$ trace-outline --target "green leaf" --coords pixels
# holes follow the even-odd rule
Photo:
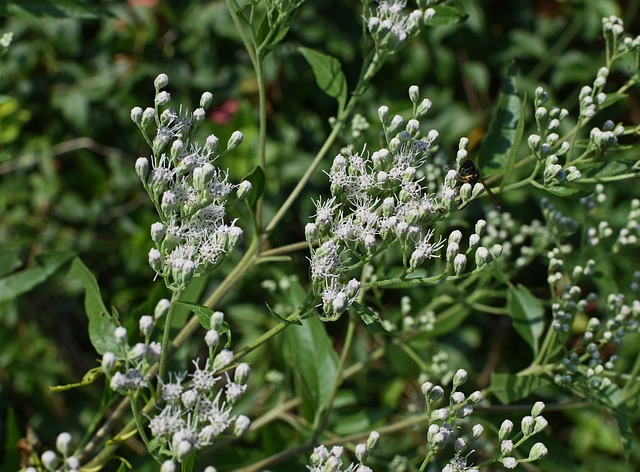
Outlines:
[[[523,136],[524,135],[526,107],[526,94],[524,94],[521,101],[520,108],[520,115],[516,129],[515,138],[509,153],[502,180],[501,179],[500,190],[501,190],[509,179],[513,171]]]
[[[347,95],[347,83],[338,60],[330,56],[306,47],[299,47],[299,51],[311,66],[313,71],[316,82],[321,90],[338,101],[339,109],[339,115],[343,111]]]
[[[271,21],[265,16],[258,27],[256,37],[256,42],[261,58],[263,58],[283,40],[291,26],[293,15],[289,14],[284,20],[277,23],[276,30],[274,30],[273,22]]]
[[[82,261],[76,257],[73,261],[68,274],[80,282],[85,292],[84,306],[88,319],[90,341],[98,353],[102,355],[106,352],[112,352],[118,359],[122,359],[121,349],[114,337],[114,330],[119,326],[109,313],[102,300],[98,284],[96,278]]]
[[[112,18],[115,16],[111,12],[94,4],[78,0],[6,0],[0,3],[0,16],[23,18],[68,18],[89,19]]]
[[[364,306],[359,303],[355,302],[352,306],[365,324],[370,333],[374,334],[383,333],[390,334],[383,326],[381,322],[380,317],[368,307]]]
[[[513,62],[509,67],[506,75],[503,80],[494,118],[479,151],[478,164],[485,178],[497,173],[506,168],[510,153],[518,140],[519,122],[522,116],[523,100],[518,96],[517,81],[517,68]]]
[[[456,304],[438,315],[435,322],[434,329],[428,332],[430,337],[438,337],[453,331],[456,328],[470,315],[471,311],[469,308],[460,304]]]
[[[540,300],[533,295],[524,285],[519,284],[517,287],[510,285],[507,294],[507,307],[510,318],[511,317],[514,328],[527,343],[532,348],[534,356],[538,353],[540,338],[544,332],[544,309]]]
[[[490,380],[489,391],[495,395],[503,404],[508,404],[527,397],[534,391],[550,383],[549,381],[538,376],[519,376],[511,374],[493,373]]]
[[[20,249],[4,249],[0,251],[0,277],[4,276],[11,273],[20,267],[21,267],[22,263],[20,256]]]
[[[468,18],[468,14],[460,7],[452,5],[435,5],[431,7],[437,12],[428,22],[427,25],[432,26],[449,25],[458,24],[464,21]]]
[[[75,256],[75,252],[66,251],[62,252],[54,252],[40,255],[36,259],[36,265],[19,272],[0,278],[0,303],[12,300],[21,295],[30,291],[35,287],[45,281],[55,273],[60,267],[64,265]],[[17,262],[14,260],[9,262],[11,266],[15,267]],[[10,255],[5,256],[10,259]]]
[[[592,194],[593,192],[593,184],[585,184],[565,183],[567,184],[545,187],[546,191],[554,195],[565,198],[569,198],[578,199],[583,198]]]
[[[255,206],[258,199],[263,195],[265,187],[265,175],[263,169],[258,165],[253,171],[244,178],[244,180],[248,180],[252,186],[251,190],[247,196],[246,199],[248,205],[251,209],[255,209]]]
[[[297,386],[307,408],[311,409],[315,422],[319,419],[321,413],[326,407],[330,399],[331,393],[337,374],[338,359],[324,325],[317,318],[313,317],[303,321],[300,326],[290,327],[283,333],[284,342],[283,351],[286,363],[292,367]]]

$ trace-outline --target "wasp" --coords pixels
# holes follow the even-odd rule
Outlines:
[[[495,206],[498,212],[502,213],[503,208],[501,203],[497,196],[493,193],[489,187],[481,177],[480,172],[478,168],[473,161],[467,159],[462,164],[458,172],[458,180],[463,183],[468,183],[473,186],[478,182],[482,185]]]

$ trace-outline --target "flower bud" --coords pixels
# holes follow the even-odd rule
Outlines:
[[[378,108],[378,115],[380,120],[383,125],[386,125],[388,119],[389,111],[389,107],[383,105]]]
[[[130,115],[133,122],[140,127],[142,124],[143,109],[140,107],[135,106],[131,111]]]
[[[247,197],[247,195],[251,192],[252,188],[252,185],[250,181],[246,180],[243,180],[238,186],[236,194],[239,199],[243,199]]]
[[[160,472],[176,472],[176,466],[174,462],[170,460],[168,460],[162,463],[161,467]]]
[[[124,327],[120,326],[114,329],[114,336],[116,340],[119,344],[124,345],[127,343],[127,331]]]
[[[475,257],[475,259],[477,267],[480,268],[484,266],[490,262],[491,260],[491,256],[489,252],[485,247],[481,246],[476,250]]]
[[[368,451],[374,448],[375,448],[377,444],[380,437],[380,434],[376,431],[372,431],[369,436],[366,443]]]
[[[205,118],[205,110],[202,108],[198,108],[193,111],[193,112],[192,116],[193,120],[192,122],[194,126],[198,126],[204,122]]]
[[[366,444],[357,444],[355,450],[356,459],[361,463],[365,462],[368,456],[368,452]]]
[[[155,96],[154,103],[158,106],[163,106],[167,104],[171,101],[171,97],[169,93],[165,91],[161,91]]]
[[[62,455],[66,457],[69,453],[69,447],[72,439],[71,435],[67,432],[63,432],[58,435],[56,441],[56,448]]]
[[[163,240],[165,236],[165,228],[163,224],[159,222],[158,222],[151,224],[151,237],[153,242],[157,244],[160,244]]]
[[[136,161],[135,166],[135,170],[141,181],[145,182],[148,174],[149,168],[149,162],[147,158],[143,157],[139,157]]]
[[[152,316],[147,315],[142,315],[139,321],[139,326],[140,330],[146,338],[147,337],[148,337],[153,329],[154,325]]]
[[[167,86],[169,82],[169,79],[167,75],[168,74],[162,73],[156,77],[154,81],[154,85],[156,89],[157,90],[161,89]]]
[[[213,312],[210,318],[210,328],[214,330],[218,330],[218,329],[222,324],[224,320],[224,313],[220,311],[216,311],[214,312]]]
[[[116,359],[115,355],[111,352],[104,352],[101,365],[104,373],[108,375],[112,372],[116,365]]]
[[[415,85],[413,85],[409,87],[409,95],[410,99],[413,104],[416,104],[419,98],[419,87]]]
[[[154,108],[149,107],[144,110],[141,121],[141,128],[144,129],[151,125],[154,121],[156,116],[156,113]]]
[[[220,336],[218,332],[214,330],[208,330],[205,336],[205,342],[209,348],[215,348],[219,342]]]
[[[246,363],[240,363],[236,368],[234,374],[234,382],[242,385],[246,384],[251,370],[249,365]]]
[[[231,150],[235,148],[241,144],[243,140],[243,133],[239,131],[234,131],[231,136],[227,144],[227,150]]]
[[[58,458],[55,452],[48,450],[43,453],[41,457],[41,461],[46,470],[50,471],[54,471],[58,464]]]
[[[214,135],[209,135],[206,139],[205,143],[205,147],[206,149],[212,151],[210,152],[216,153],[218,149],[219,143],[219,138]]]
[[[467,381],[468,376],[467,371],[463,369],[459,369],[455,374],[453,380],[453,385],[454,389],[463,384]]]
[[[543,443],[539,442],[535,444],[531,448],[528,459],[529,461],[533,461],[538,460],[547,455],[548,451],[546,447]]]
[[[467,258],[465,254],[459,253],[454,258],[453,263],[454,271],[456,275],[460,275],[464,270],[466,266],[467,262]]]
[[[166,299],[162,299],[158,301],[154,310],[154,319],[157,320],[161,318],[167,314],[171,306],[170,300]]]
[[[537,401],[533,406],[531,411],[531,415],[535,418],[541,414],[545,407],[545,403],[541,401]]]
[[[424,98],[418,106],[416,110],[416,117],[420,117],[424,115],[428,112],[432,105],[432,102],[428,99]]]
[[[502,440],[506,438],[511,432],[513,429],[513,422],[509,420],[504,420],[501,425],[499,431],[499,439]]]
[[[248,417],[244,415],[239,415],[236,419],[234,426],[234,435],[237,437],[241,436],[249,427],[251,422]]]
[[[211,92],[205,91],[202,95],[200,99],[199,106],[204,109],[208,109],[212,102],[213,98],[213,96]]]
[[[223,349],[214,359],[212,368],[214,372],[215,371],[219,370],[229,365],[233,358],[233,351],[225,349]]]

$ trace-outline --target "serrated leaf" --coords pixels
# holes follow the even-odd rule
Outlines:
[[[23,18],[69,18],[88,19],[113,18],[114,16],[111,12],[97,5],[77,0],[4,0],[0,5],[0,16]]]
[[[511,374],[497,373],[493,373],[490,380],[489,391],[495,395],[503,404],[508,404],[519,400],[528,397],[530,393],[548,384],[547,380],[538,376],[519,376]]]
[[[264,193],[265,185],[266,178],[263,169],[258,165],[253,171],[244,178],[244,180],[248,180],[252,186],[251,190],[247,196],[246,199],[248,206],[252,209],[254,209],[257,201]]]
[[[95,277],[87,267],[77,256],[73,261],[68,275],[80,281],[85,293],[84,305],[86,314],[88,318],[88,327],[90,341],[98,353],[102,355],[107,352],[112,352],[119,359],[121,359],[121,348],[116,341],[114,334],[114,330],[119,326],[112,317],[103,302],[101,297],[100,290]]]
[[[36,265],[19,272],[0,278],[0,303],[12,300],[21,295],[28,292],[38,285],[44,282],[58,270],[75,256],[75,252],[66,251],[62,252],[55,252],[43,254],[36,258]],[[15,266],[15,261],[10,265]]]
[[[385,333],[390,334],[383,326],[379,316],[368,307],[364,306],[356,302],[351,305],[360,317],[365,324],[367,328],[372,334]]]
[[[544,332],[544,309],[541,302],[524,286],[520,284],[516,287],[510,284],[507,294],[507,309],[513,325],[515,329],[525,341],[532,349],[534,356],[538,353],[540,338]]]
[[[520,117],[522,116],[522,99],[518,96],[517,83],[517,68],[513,62],[509,67],[503,80],[494,117],[487,134],[480,148],[478,158],[478,164],[485,179],[506,168],[510,153],[517,142]]]
[[[432,26],[449,25],[458,24],[464,21],[468,18],[468,14],[462,9],[452,5],[435,5],[431,7],[437,12],[427,23],[427,25]]]
[[[300,326],[291,327],[284,331],[283,336],[284,341],[283,352],[286,363],[292,367],[296,383],[306,407],[310,409],[316,422],[329,402],[332,390],[337,374],[338,358],[324,325],[317,318],[313,317],[303,321]]]
[[[306,47],[300,47],[298,50],[310,65],[312,69],[316,82],[321,90],[338,101],[339,109],[339,115],[344,108],[347,95],[347,83],[338,60],[330,56]]]

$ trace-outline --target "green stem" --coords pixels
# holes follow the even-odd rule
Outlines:
[[[181,290],[176,290],[172,295],[170,303],[170,307],[166,316],[162,341],[159,377],[161,381],[166,381],[168,360],[170,356],[169,348],[171,341],[170,333],[171,329],[171,325],[176,306],[181,294]],[[157,394],[159,397],[161,386],[161,382],[158,382],[157,390]]]

